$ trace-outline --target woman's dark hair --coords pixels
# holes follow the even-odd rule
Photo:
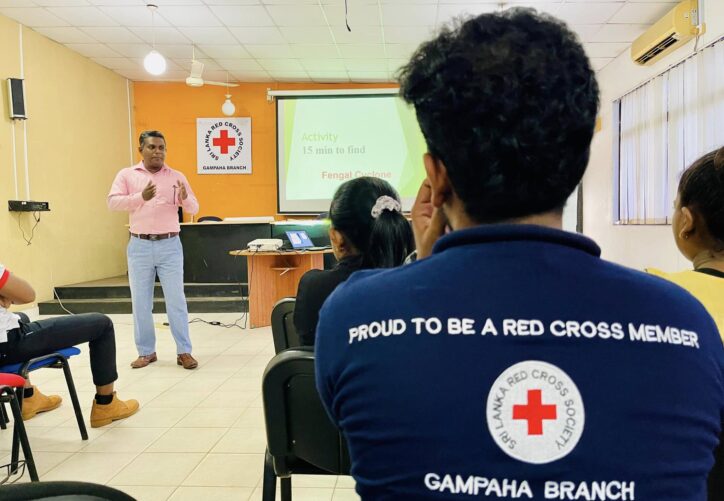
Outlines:
[[[574,33],[562,22],[550,16],[519,8],[492,14],[483,14],[446,28],[435,38],[421,45],[400,74],[401,94],[406,101],[413,105],[430,153],[444,163],[454,191],[463,203],[467,214],[479,223],[495,222],[562,209],[567,199],[578,184],[587,166],[599,100],[595,74],[581,44]]]
[[[341,233],[359,252],[363,268],[387,268],[401,265],[414,248],[414,240],[410,224],[399,210],[384,210],[375,218],[372,214],[372,210],[380,197],[386,196],[400,202],[399,195],[389,183],[379,178],[361,177],[346,182],[337,189],[331,204],[329,214],[332,227]]]
[[[724,146],[701,157],[685,170],[681,177],[678,188],[679,200],[679,206],[693,208],[702,218],[711,236],[716,242],[717,250],[724,249]]]

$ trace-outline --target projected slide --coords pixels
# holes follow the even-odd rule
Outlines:
[[[284,98],[277,102],[279,206],[281,212],[326,212],[336,188],[345,181],[362,176],[378,177],[391,183],[398,191],[403,199],[403,209],[409,210],[424,176],[422,160],[426,147],[413,110],[395,95],[367,97],[352,96]]]

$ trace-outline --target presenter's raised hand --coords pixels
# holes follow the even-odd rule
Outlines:
[[[146,186],[142,192],[142,196],[144,201],[148,201],[155,197],[156,193],[156,187],[150,179],[149,182]]]
[[[180,181],[182,180],[178,180],[177,183],[177,187],[180,195],[180,199],[185,201],[188,197],[188,193],[185,184]]]
[[[421,259],[429,256],[432,252],[433,245],[445,232],[447,221],[443,211],[434,207],[431,202],[432,192],[429,180],[425,179],[422,184],[419,190],[414,204],[411,211],[412,226],[416,245],[417,259]]]

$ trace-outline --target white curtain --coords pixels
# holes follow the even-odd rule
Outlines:
[[[724,41],[719,41],[633,91],[620,99],[619,156],[617,160],[618,212],[618,224],[662,224],[670,222],[679,178],[684,169],[703,154],[724,145]]]

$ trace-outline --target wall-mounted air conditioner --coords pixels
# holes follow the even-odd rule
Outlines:
[[[703,34],[705,27],[700,21],[699,0],[683,0],[673,8],[663,17],[632,43],[631,50],[631,56],[634,62],[641,65],[649,65],[654,63],[683,45],[694,37]]]

